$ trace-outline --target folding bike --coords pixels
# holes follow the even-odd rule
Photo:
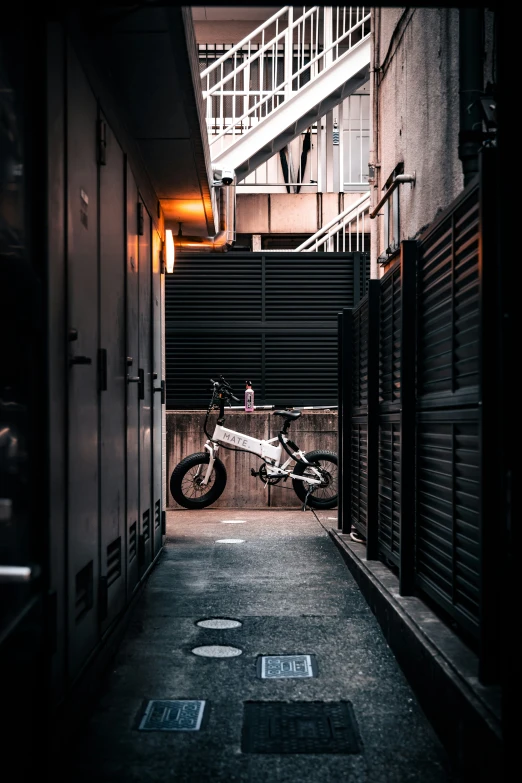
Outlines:
[[[240,401],[234,396],[232,387],[219,375],[219,381],[210,380],[212,395],[205,418],[204,429],[207,439],[203,451],[189,455],[180,461],[171,474],[170,485],[172,496],[179,505],[189,509],[200,509],[211,505],[223,494],[227,481],[226,467],[217,455],[220,448],[246,452],[261,458],[262,463],[258,471],[251,469],[251,475],[260,478],[265,486],[276,485],[291,479],[293,488],[304,508],[329,509],[336,507],[338,498],[337,477],[337,455],[333,452],[324,450],[302,451],[287,435],[290,424],[301,416],[301,411],[285,410],[274,410],[273,415],[283,418],[282,426],[277,436],[270,439],[259,439],[225,427],[225,405]],[[219,416],[212,436],[207,430],[209,417],[215,407],[219,407]]]

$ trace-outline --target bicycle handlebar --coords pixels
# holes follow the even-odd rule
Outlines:
[[[232,400],[239,403],[241,401],[233,394],[233,390],[229,383],[225,380],[223,376],[219,376],[220,380],[216,381],[211,378],[210,381],[212,385],[212,390],[214,395],[218,394],[223,397],[225,397],[228,401]]]

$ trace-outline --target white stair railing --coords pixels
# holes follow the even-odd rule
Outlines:
[[[233,143],[234,136],[245,134],[301,89],[312,82],[338,58],[370,35],[370,9],[362,7],[311,7],[294,20],[292,6],[286,6],[280,10],[201,72],[203,96],[206,102],[206,112],[211,158],[214,159]],[[276,31],[270,40],[266,40],[269,30]]]
[[[369,234],[370,222],[369,218],[370,200],[370,195],[366,193],[320,229],[311,237],[306,240],[293,251],[296,252],[327,252],[364,251],[369,249],[365,246],[365,235]]]

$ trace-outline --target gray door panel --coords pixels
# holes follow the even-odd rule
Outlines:
[[[69,48],[68,57],[67,103],[67,295],[69,340],[68,347],[68,546],[68,631],[70,674],[74,679],[98,639],[99,528],[98,523],[98,405],[97,378],[98,316],[97,199],[96,127],[97,115],[96,101],[74,54]]]
[[[153,341],[153,395],[152,418],[152,452],[153,456],[152,473],[152,497],[154,513],[154,556],[162,548],[162,512],[163,508],[162,493],[162,404],[165,394],[162,381],[161,329],[162,325],[161,276],[160,256],[161,250],[161,238],[154,228],[152,249],[153,253],[152,276],[152,319]]]
[[[138,376],[139,358],[139,333],[138,328],[139,306],[138,245],[138,191],[130,168],[127,164],[126,188],[127,208],[127,247],[126,270],[126,322],[127,330],[126,366],[127,384],[127,423],[126,427],[127,471],[126,499],[127,531],[126,553],[127,563],[127,593],[129,598],[138,583],[139,494],[139,382],[135,380]]]
[[[140,545],[140,565],[142,573],[148,566],[152,558],[152,534],[154,522],[152,502],[152,457],[151,444],[152,406],[152,338],[151,315],[151,268],[152,264],[151,241],[151,218],[140,199],[142,215],[142,232],[139,237],[139,371],[142,375],[139,430],[140,434]]]
[[[112,132],[102,116],[101,122],[105,123],[106,152],[104,165],[100,165],[100,347],[99,358],[100,424],[100,522],[101,526],[100,579],[100,617],[103,631],[124,606],[126,593],[125,580],[125,524],[126,372],[125,318],[125,161],[123,153]]]

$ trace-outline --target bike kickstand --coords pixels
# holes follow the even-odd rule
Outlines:
[[[310,494],[312,490],[312,486],[308,491],[305,497],[305,499],[303,503],[302,511],[305,512],[307,509],[307,505],[308,497]]]

